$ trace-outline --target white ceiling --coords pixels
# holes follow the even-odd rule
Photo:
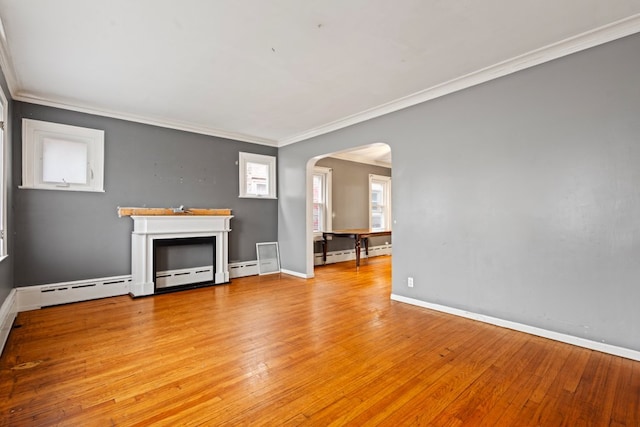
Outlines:
[[[4,36],[0,35],[0,59],[14,99],[22,100],[243,140],[281,146],[425,100],[488,79],[640,30],[640,0],[325,0],[321,1],[283,0],[0,0],[0,17],[4,26]],[[546,57],[540,52],[554,51]]]
[[[362,163],[391,168],[392,166],[392,155],[390,146],[384,143],[374,143],[371,144],[339,152],[333,153],[329,156],[335,158]]]

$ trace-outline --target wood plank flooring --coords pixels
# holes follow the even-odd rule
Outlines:
[[[291,425],[336,426],[340,425],[529,426],[640,426],[640,363],[389,300],[391,257],[366,259],[357,273],[352,262],[316,268],[316,279],[305,280],[285,275],[257,276],[233,280],[231,284],[137,299],[126,296],[67,305],[20,313],[0,361],[0,426],[60,426]]]

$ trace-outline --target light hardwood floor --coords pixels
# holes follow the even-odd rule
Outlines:
[[[366,259],[357,273],[352,262],[316,268],[316,279],[305,280],[283,275],[242,278],[225,285],[137,299],[123,296],[20,313],[0,361],[0,425],[62,425],[79,426],[120,425],[305,425],[566,426],[640,426],[640,363],[389,300],[391,257]]]

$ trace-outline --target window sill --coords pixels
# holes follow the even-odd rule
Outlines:
[[[273,196],[265,196],[247,195],[240,195],[237,197],[242,198],[263,199],[276,200],[277,200],[277,197]]]
[[[105,189],[95,189],[75,187],[67,187],[45,186],[38,186],[20,185],[17,189],[22,189],[45,190],[63,191],[86,192],[90,192],[105,193]]]

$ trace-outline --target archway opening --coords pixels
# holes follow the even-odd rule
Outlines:
[[[355,237],[344,239],[330,235],[323,239],[323,232],[341,230],[392,230],[392,171],[391,148],[387,143],[378,142],[318,156],[309,160],[307,166],[307,275],[312,278],[315,267],[329,263],[356,260],[358,249]],[[391,254],[391,234],[376,235],[364,241],[362,258],[366,259],[366,251],[370,256]]]

